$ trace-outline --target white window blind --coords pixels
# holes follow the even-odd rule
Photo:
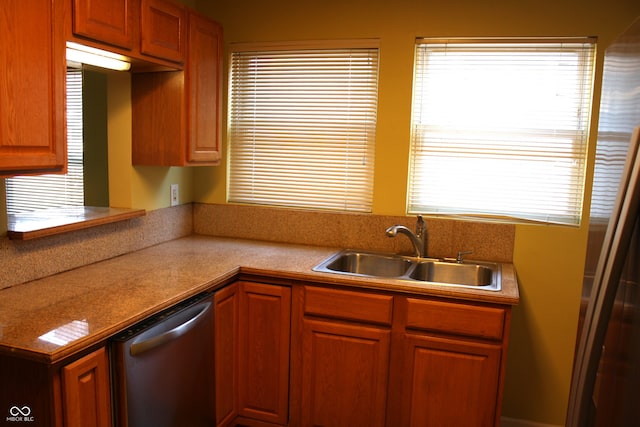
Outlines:
[[[7,213],[12,214],[30,212],[43,209],[84,205],[83,166],[82,97],[82,70],[69,68],[67,72],[66,85],[67,107],[67,136],[68,170],[67,175],[59,175],[51,174],[35,176],[20,176],[6,179],[6,191]]]
[[[615,203],[629,150],[632,133],[635,127],[640,126],[638,107],[640,103],[640,73],[636,70],[640,69],[640,57],[636,55],[631,55],[624,49],[609,49],[605,55],[598,127],[598,138],[595,156],[594,175],[592,186],[590,221],[606,222],[610,219]]]
[[[377,105],[378,48],[324,49],[289,49],[236,51],[231,54],[229,122],[229,174],[228,197],[230,202],[319,209],[370,212],[372,203],[373,169]]]
[[[581,217],[592,92],[595,41],[591,39],[570,40],[520,41],[419,40],[416,45],[408,208],[409,213],[433,213],[503,217],[562,224],[578,224]]]

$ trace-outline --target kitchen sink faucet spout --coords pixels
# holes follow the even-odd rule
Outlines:
[[[427,256],[428,236],[425,222],[420,214],[419,216],[418,214],[415,233],[408,228],[402,225],[395,225],[388,228],[385,233],[389,237],[395,237],[399,233],[407,235],[411,241],[414,247],[415,255],[423,258]]]

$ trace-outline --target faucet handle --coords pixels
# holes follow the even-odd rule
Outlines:
[[[462,263],[463,261],[463,256],[468,254],[472,254],[474,252],[472,251],[460,251],[457,253],[456,262],[458,263]]]

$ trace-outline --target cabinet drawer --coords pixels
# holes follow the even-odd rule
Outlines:
[[[387,325],[391,325],[392,317],[393,297],[389,295],[372,294],[368,293],[305,286],[305,297],[304,308],[305,314],[348,320],[362,321]]]
[[[505,319],[505,310],[497,307],[489,307],[410,298],[406,298],[407,314],[407,328],[429,330],[447,333],[491,339],[502,339]]]

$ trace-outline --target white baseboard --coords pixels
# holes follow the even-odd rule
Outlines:
[[[527,420],[510,418],[506,417],[501,417],[501,427],[563,427],[565,426],[533,422]]]

